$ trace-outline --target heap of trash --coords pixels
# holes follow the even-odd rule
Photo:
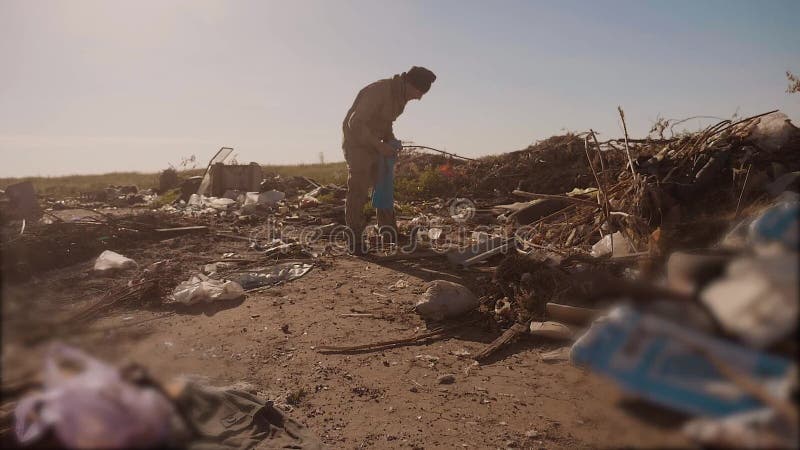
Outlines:
[[[492,364],[500,349],[516,339],[528,339],[547,350],[538,353],[542,362],[568,361],[607,378],[629,394],[656,406],[686,415],[683,432],[698,444],[719,447],[792,447],[798,440],[797,320],[800,313],[798,263],[800,240],[800,132],[784,114],[775,111],[739,120],[724,120],[700,131],[669,137],[599,139],[594,131],[552,137],[520,151],[471,160],[411,151],[398,158],[395,201],[400,239],[384,241],[376,228],[370,229],[370,257],[382,262],[409,259],[440,262],[461,275],[488,274],[487,278],[464,276],[464,285],[437,279],[421,291],[412,311],[432,326],[413,338],[364,345],[319,347],[319,351],[363,351],[444,336],[447,321],[461,321],[452,327],[479,324],[498,336],[473,358],[477,364]],[[343,224],[345,188],[305,178],[263,174],[258,164],[223,166],[230,149],[222,148],[201,177],[164,180],[158,194],[114,188],[106,194],[40,207],[31,183],[11,186],[5,192],[12,214],[3,214],[3,275],[23,281],[39,272],[89,260],[92,274],[110,285],[100,300],[74,315],[74,327],[110,309],[148,303],[174,309],[238,303],[250,293],[291,282],[337,259],[334,232]],[[33,441],[50,429],[68,446],[79,438],[100,446],[123,446],[132,441],[168,445],[180,434],[165,425],[167,420],[192,423],[192,417],[176,417],[176,397],[164,398],[146,389],[129,387],[119,372],[63,347],[47,358],[86,359],[86,375],[130,393],[128,413],[141,417],[141,430],[127,429],[109,441],[108,430],[129,420],[123,415],[105,418],[96,434],[90,436],[65,422],[30,414],[34,407],[71,417],[63,408],[63,398],[83,392],[84,377],[66,383],[55,371],[43,394],[20,401],[16,433],[22,442]],[[221,255],[210,260],[188,254],[180,261],[164,259],[145,266],[126,253],[144,240],[191,248],[204,245]],[[137,214],[98,212],[96,202],[128,202],[135,194],[146,200]],[[92,418],[100,407],[100,392],[80,407]],[[234,253],[216,247],[232,240],[241,246]],[[63,216],[66,208],[83,209],[86,215]],[[307,225],[298,236],[290,233],[290,225]],[[252,398],[259,410],[267,403]]]
[[[461,251],[447,253],[452,262],[464,266],[496,262],[492,286],[478,286],[481,313],[493,319],[505,332],[474,359],[483,363],[509,342],[526,335],[566,344],[562,349],[540,354],[544,361],[569,360],[608,378],[629,394],[688,416],[683,432],[702,446],[752,448],[793,446],[798,438],[797,320],[800,309],[798,258],[800,211],[800,131],[782,114],[774,112],[734,122],[724,121],[698,133],[673,139],[597,141],[593,132],[551,139],[524,151],[465,164],[451,182],[474,186],[486,196],[504,200],[509,193],[532,200],[518,204],[477,206],[470,221],[483,223],[482,231],[465,237]],[[418,313],[437,319],[471,309],[462,286],[436,286],[421,296]],[[576,168],[576,154],[583,153],[584,164],[573,180],[581,184],[553,184],[539,173],[560,173],[555,149],[565,150],[560,160]],[[427,229],[428,236],[452,233],[445,220]],[[510,176],[489,177],[493,170],[510,171]],[[532,166],[527,174],[518,165],[527,160]],[[470,165],[479,170],[477,179],[471,179]]]

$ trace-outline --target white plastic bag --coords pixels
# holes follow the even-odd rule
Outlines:
[[[428,229],[428,234],[429,238],[433,241],[437,240],[442,236],[443,230],[442,228],[435,227]]]
[[[797,328],[797,320],[800,313],[800,300],[798,300],[798,267],[797,254],[793,252],[784,252],[776,255],[761,257],[741,257],[729,263],[725,275],[711,283],[700,294],[701,299],[728,332],[738,336],[742,341],[755,348],[765,348],[788,335]]]
[[[280,191],[274,190],[264,192],[260,193],[256,192],[247,192],[245,198],[244,205],[256,204],[269,205],[269,206],[274,205],[281,201],[285,199],[285,193]]]
[[[94,270],[100,272],[104,272],[117,269],[122,270],[136,267],[137,263],[133,260],[110,250],[105,250],[97,258],[94,265]]]
[[[592,246],[591,256],[595,257],[599,257],[612,254],[612,257],[622,257],[630,254],[634,251],[631,244],[620,231],[614,232],[616,233],[606,235],[599,241]],[[612,252],[612,238],[613,240],[613,255]]]
[[[239,283],[232,281],[225,281],[212,279],[202,274],[193,275],[190,280],[181,283],[173,290],[172,299],[176,302],[189,305],[201,302],[208,302],[216,300],[228,300],[241,297],[245,293],[242,287]]]
[[[188,200],[187,205],[190,206],[201,206],[203,203],[203,197],[197,194],[191,194],[191,195]]]
[[[226,210],[230,206],[236,203],[236,200],[228,198],[224,198],[210,197],[206,199],[205,204],[210,207],[219,210]]]
[[[750,134],[749,139],[753,142],[761,149],[770,152],[785,150],[789,150],[789,145],[794,138],[800,134],[800,130],[792,124],[790,118],[784,113],[779,111],[763,117],[759,119],[759,122]]]
[[[44,375],[44,392],[28,395],[20,401],[15,410],[15,434],[22,445],[34,442],[52,428],[60,444],[67,448],[149,448],[166,444],[172,432],[171,419],[175,411],[170,401],[154,388],[136,386],[124,380],[116,369],[74,348],[61,344],[53,344],[46,357]]]
[[[312,196],[306,195],[300,199],[300,206],[301,208],[305,208],[317,206],[321,204],[321,202],[316,198]]]
[[[459,316],[479,306],[479,300],[469,289],[462,285],[444,280],[434,280],[421,296],[415,307],[415,311],[423,317],[427,319],[436,320],[441,320]]]

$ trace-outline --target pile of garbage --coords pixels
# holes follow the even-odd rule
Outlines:
[[[543,361],[570,361],[607,377],[626,391],[659,406],[689,415],[685,433],[705,446],[790,447],[798,437],[796,342],[800,303],[798,291],[800,132],[782,113],[771,112],[736,121],[722,121],[699,132],[668,138],[598,140],[593,131],[553,137],[520,151],[468,161],[416,152],[404,152],[397,162],[398,225],[411,250],[400,257],[434,258],[440,256],[460,271],[488,265],[493,275],[491,284],[470,278],[467,286],[436,279],[421,296],[413,310],[430,323],[450,320],[477,311],[503,334],[473,358],[484,363],[502,346],[523,335],[558,346],[540,354]],[[208,196],[204,177],[195,177],[180,187],[176,200],[143,214],[115,216],[92,211],[92,216],[65,221],[54,214],[60,205],[41,212],[31,185],[19,186],[7,192],[18,228],[2,233],[3,275],[11,279],[28,279],[33,273],[95,258],[93,272],[119,282],[97,302],[75,315],[75,325],[123,304],[155,300],[178,307],[240,300],[248,293],[298,279],[322,262],[306,240],[287,235],[285,224],[313,224],[313,237],[330,237],[343,219],[345,188],[335,185],[321,185],[307,178],[271,175],[242,189],[216,189],[218,196]],[[147,239],[164,240],[196,231],[214,239],[244,240],[255,258],[226,253],[219,259],[182,265],[163,259],[143,268],[120,252]],[[135,189],[115,187],[81,201],[123,203],[156,198]],[[59,426],[25,412],[16,433],[24,440]],[[139,433],[162,444],[169,430],[155,425]],[[51,402],[55,412],[64,388],[56,381],[51,400],[35,397],[30,403]],[[167,402],[147,397],[157,417],[171,415]],[[105,368],[100,377],[111,385],[122,381]],[[69,441],[75,431],[68,426],[60,437]],[[442,327],[414,339],[443,334]],[[117,445],[91,436],[87,442]],[[333,254],[329,240],[322,254]],[[396,252],[401,248],[396,241],[387,246]],[[87,207],[79,202],[62,207]]]
[[[11,281],[23,281],[38,273],[86,261],[108,248],[125,249],[138,246],[147,241],[153,241],[165,238],[167,233],[158,230],[168,230],[185,224],[171,215],[152,211],[141,211],[136,214],[111,215],[93,210],[84,210],[82,215],[78,215],[66,220],[45,211],[40,220],[23,222],[23,228],[10,230],[5,227],[0,248],[3,254],[2,271],[5,278]]]
[[[684,425],[684,433],[702,445],[739,448],[792,447],[798,440],[797,395],[799,391],[796,362],[798,314],[800,310],[798,226],[800,222],[800,196],[795,192],[784,192],[772,205],[743,220],[714,247],[670,253],[664,275],[641,283],[639,292],[615,296],[611,310],[596,320],[575,342],[571,350],[571,361],[608,377],[626,391],[663,407],[682,412],[693,418]]]
[[[797,320],[800,313],[799,231],[800,223],[800,131],[783,115],[775,112],[735,122],[724,121],[703,131],[673,139],[597,141],[592,133],[554,138],[528,150],[461,165],[453,178],[494,199],[510,194],[534,199],[523,203],[474,208],[465,221],[455,216],[427,220],[426,234],[434,241],[455,230],[447,228],[453,222],[481,229],[462,236],[464,248],[446,253],[452,263],[463,266],[496,261],[492,286],[475,286],[476,296],[466,287],[441,280],[434,282],[418,302],[416,311],[428,320],[455,318],[477,308],[506,331],[474,359],[483,363],[500,348],[523,334],[562,346],[540,354],[543,361],[569,360],[609,378],[627,393],[690,417],[682,430],[700,445],[743,448],[792,447],[798,440]],[[573,179],[549,181],[545,173],[561,173],[551,165],[561,160],[575,171]],[[509,171],[526,161],[539,167],[518,175],[487,177],[492,170]],[[473,180],[469,168],[480,168]]]
[[[417,302],[416,312],[427,320],[438,321],[460,317],[477,308],[483,315],[491,317],[506,331],[474,358],[479,364],[487,361],[498,349],[520,336],[530,336],[547,348],[539,354],[542,362],[568,361],[607,377],[626,393],[661,408],[679,412],[687,417],[682,432],[700,445],[718,448],[790,448],[798,442],[798,428],[797,325],[800,312],[800,196],[795,190],[782,193],[762,207],[733,223],[732,229],[711,246],[670,252],[663,266],[657,266],[659,254],[618,257],[613,253],[564,257],[545,252],[507,255],[495,268],[494,283],[477,297],[467,287],[442,280],[434,281]]]
[[[94,448],[115,449],[138,448],[251,448],[257,447],[318,449],[322,447],[318,437],[306,427],[293,419],[267,399],[257,396],[254,386],[210,386],[196,377],[179,377],[162,384],[149,374],[145,368],[134,364],[119,368],[112,366],[70,346],[56,342],[48,349],[39,383],[33,383],[29,392],[20,399],[14,410],[14,434],[20,445],[41,448]]]
[[[140,190],[137,186],[133,185],[121,186],[111,185],[103,189],[84,193],[80,197],[81,203],[94,202],[119,207],[149,204],[157,198],[157,193],[152,189],[148,189]]]
[[[161,207],[160,211],[191,217],[211,216],[236,219],[250,216],[265,217],[276,215],[286,216],[295,214],[299,209],[306,209],[316,207],[331,201],[342,201],[346,192],[343,188],[332,184],[320,186],[309,180],[304,182],[307,188],[310,183],[312,188],[307,190],[293,188],[287,189],[294,194],[289,196],[284,190],[266,189],[271,183],[261,183],[264,190],[248,192],[236,190],[228,190],[220,197],[207,196],[192,193],[187,200],[179,199],[175,202]]]
[[[726,221],[725,215],[746,210],[751,204],[783,190],[797,180],[796,172],[800,169],[800,131],[779,111],[735,121],[725,120],[700,132],[667,139],[613,139],[600,143],[592,132],[553,137],[521,151],[456,164],[447,174],[436,177],[444,197],[468,197],[479,209],[492,208],[495,220],[488,219],[488,224],[501,224],[507,220],[514,228],[525,226],[524,240],[564,254],[610,253],[613,241],[617,255],[647,252],[652,241],[660,239],[659,246],[688,238],[681,227],[706,219]],[[677,245],[705,245],[712,241],[698,234],[699,242],[676,242]],[[410,176],[399,168],[398,181]],[[442,166],[431,160],[428,170]],[[606,239],[600,247],[591,248],[602,239]],[[413,174],[425,173],[416,168]]]

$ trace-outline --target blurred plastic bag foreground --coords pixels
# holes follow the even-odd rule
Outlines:
[[[694,415],[719,417],[756,410],[764,407],[761,401],[751,395],[718,371],[709,354],[759,382],[772,396],[785,399],[790,393],[794,370],[790,361],[733,344],[692,330],[650,314],[642,314],[627,306],[613,308],[608,316],[595,321],[590,330],[575,342],[570,357],[575,364],[587,366],[612,379],[628,392],[665,406]]]
[[[21,400],[15,410],[15,432],[21,444],[31,443],[43,437],[49,430],[53,430],[60,444],[68,448],[104,448],[108,449],[153,447],[166,442],[171,434],[171,416],[175,413],[172,404],[156,389],[134,385],[124,380],[116,369],[74,348],[61,344],[54,344],[47,355],[44,370],[44,391],[31,394]]]

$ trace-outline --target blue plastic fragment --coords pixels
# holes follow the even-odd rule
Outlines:
[[[576,341],[571,350],[571,359],[575,364],[587,366],[593,370],[612,379],[626,391],[658,404],[693,415],[717,417],[754,410],[765,407],[759,400],[743,391],[718,371],[705,355],[709,353],[739,371],[759,381],[772,392],[783,386],[791,366],[790,361],[715,338],[681,326],[653,315],[643,314],[627,306],[621,306],[613,309],[605,319],[594,323],[589,331]]]

